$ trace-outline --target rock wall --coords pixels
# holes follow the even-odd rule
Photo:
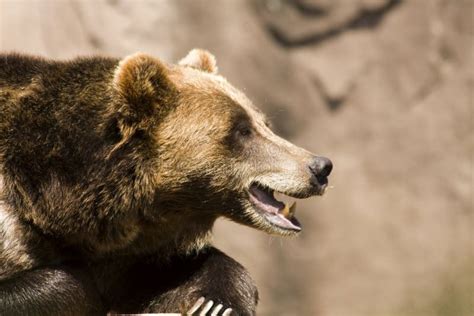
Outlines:
[[[393,315],[474,315],[473,105],[474,67],[474,0],[294,0],[214,1],[208,0],[102,1],[1,0],[0,5],[0,51],[13,50],[60,58],[86,54],[124,55],[141,50],[174,62],[195,46],[206,48],[216,55],[221,73],[243,90],[269,114],[280,134],[313,151],[330,157],[336,165],[331,179],[334,187],[326,196],[301,203],[298,212],[305,229],[298,239],[285,240],[222,221],[215,228],[216,243],[250,269],[259,286],[261,294],[260,315],[322,315],[326,316]]]

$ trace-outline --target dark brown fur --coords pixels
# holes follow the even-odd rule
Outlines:
[[[231,260],[228,269],[220,268],[225,274],[206,272],[212,265],[207,263],[208,252],[222,265],[228,257],[208,247],[207,238],[217,214],[191,212],[188,197],[197,203],[202,197],[199,181],[207,179],[180,179],[181,175],[156,166],[168,164],[167,159],[178,159],[179,152],[159,153],[161,148],[173,146],[177,135],[159,137],[157,128],[178,101],[177,90],[165,74],[170,71],[161,61],[145,55],[137,55],[124,60],[119,68],[119,60],[108,58],[83,58],[68,62],[54,62],[34,57],[11,54],[0,56],[0,155],[4,190],[4,251],[0,253],[0,311],[15,314],[77,314],[100,313],[106,310],[131,311],[151,310],[176,312],[178,308],[188,306],[201,295],[212,295],[211,291],[206,292],[204,282],[211,284],[216,298],[221,289],[210,278],[222,279],[237,276],[235,289],[244,286],[244,291],[230,291],[222,302],[238,311],[237,303],[243,303],[239,310],[250,312],[256,307],[255,290],[249,277],[243,284],[240,280],[245,270]],[[141,301],[123,287],[132,278],[137,288],[133,293],[146,293],[149,301]],[[145,281],[137,283],[136,279],[156,282],[156,289],[149,289]],[[196,260],[184,258],[199,251],[200,255]],[[233,295],[241,292],[250,294],[247,299]],[[186,193],[179,186],[190,187]],[[126,274],[114,274],[118,269]],[[163,283],[162,276],[170,279]]]
[[[242,315],[254,314],[257,298],[255,286],[243,267],[210,245],[208,238],[215,220],[220,216],[273,233],[290,234],[267,223],[251,210],[247,190],[253,179],[265,177],[281,191],[304,197],[315,194],[314,177],[306,165],[314,156],[274,136],[265,124],[265,118],[241,93],[218,76],[214,57],[205,51],[194,50],[177,65],[169,65],[146,54],[136,54],[123,59],[93,57],[61,62],[14,54],[0,55],[0,172],[3,182],[3,202],[0,206],[0,289],[0,314],[100,314],[106,311],[131,312],[149,311],[162,312],[189,308],[198,297],[203,296],[222,303]],[[288,175],[288,161],[292,162],[288,183],[282,182]]]

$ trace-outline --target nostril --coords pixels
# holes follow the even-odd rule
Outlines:
[[[324,157],[316,157],[310,165],[311,172],[318,178],[328,177],[331,172],[333,167],[332,163],[328,158]]]

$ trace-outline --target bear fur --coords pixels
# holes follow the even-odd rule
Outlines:
[[[122,59],[99,57],[79,58],[69,61],[56,61],[16,54],[0,54],[0,176],[2,191],[0,203],[0,315],[102,315],[108,312],[170,312],[187,311],[200,296],[212,300],[239,315],[255,315],[258,296],[256,288],[246,270],[235,261],[211,246],[210,235],[215,219],[222,217],[274,234],[293,235],[299,231],[299,224],[291,213],[271,197],[274,190],[300,199],[323,193],[332,167],[327,159],[316,156],[283,140],[270,131],[266,118],[243,94],[218,75],[215,57],[203,50],[193,50],[175,66],[146,54],[138,53]]]

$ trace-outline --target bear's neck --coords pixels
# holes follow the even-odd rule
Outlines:
[[[168,217],[158,221],[141,223],[140,227],[140,231],[133,240],[123,248],[114,250],[112,254],[135,255],[146,255],[155,254],[159,256],[164,256],[185,255],[198,252],[210,244],[212,237],[212,230],[216,217],[212,217],[207,215],[196,215],[192,216],[182,216]],[[111,254],[106,251],[104,254],[107,256]]]

